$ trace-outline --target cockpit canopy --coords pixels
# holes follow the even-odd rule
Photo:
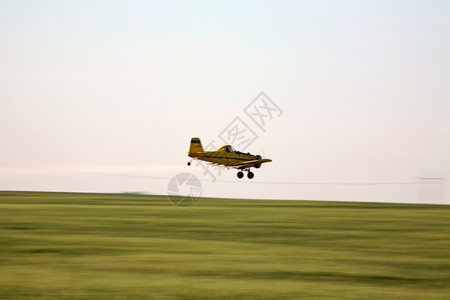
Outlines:
[[[221,147],[218,150],[218,151],[222,151],[230,153],[232,152],[236,152],[236,150],[230,145],[225,145]]]

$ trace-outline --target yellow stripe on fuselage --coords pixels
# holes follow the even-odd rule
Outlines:
[[[242,154],[240,153],[228,152],[209,151],[207,152],[198,153],[198,159],[214,163],[221,164],[227,166],[231,166],[247,161],[255,160],[257,156],[249,154]]]

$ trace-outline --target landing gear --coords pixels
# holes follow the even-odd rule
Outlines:
[[[250,168],[243,168],[238,170],[240,171],[237,173],[237,177],[240,179],[241,179],[245,176],[244,175],[243,171],[247,171],[248,172],[247,175],[248,178],[251,179],[254,177],[254,173],[250,171]]]
[[[188,162],[187,165],[190,166],[191,164],[191,162]]]

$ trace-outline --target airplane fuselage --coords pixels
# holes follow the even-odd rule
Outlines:
[[[192,138],[188,154],[189,157],[214,164],[236,169],[240,170],[237,175],[239,179],[244,176],[242,171],[248,171],[247,176],[250,180],[255,175],[250,170],[250,168],[260,168],[263,163],[271,162],[271,159],[264,159],[259,155],[254,155],[237,151],[230,145],[225,145],[221,147],[216,151],[204,151],[199,138]],[[187,162],[188,166],[190,166],[192,162]]]
[[[204,161],[219,164],[226,166],[234,166],[243,162],[256,160],[262,157],[258,155],[254,155],[247,153],[236,152],[216,151],[207,151],[205,152],[200,152],[189,154],[190,157]],[[259,167],[257,163],[254,167]]]

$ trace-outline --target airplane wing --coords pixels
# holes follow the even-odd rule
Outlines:
[[[273,161],[270,159],[258,159],[260,160],[255,160],[247,161],[232,165],[228,165],[227,167],[251,167],[255,165],[257,163],[264,163]]]

